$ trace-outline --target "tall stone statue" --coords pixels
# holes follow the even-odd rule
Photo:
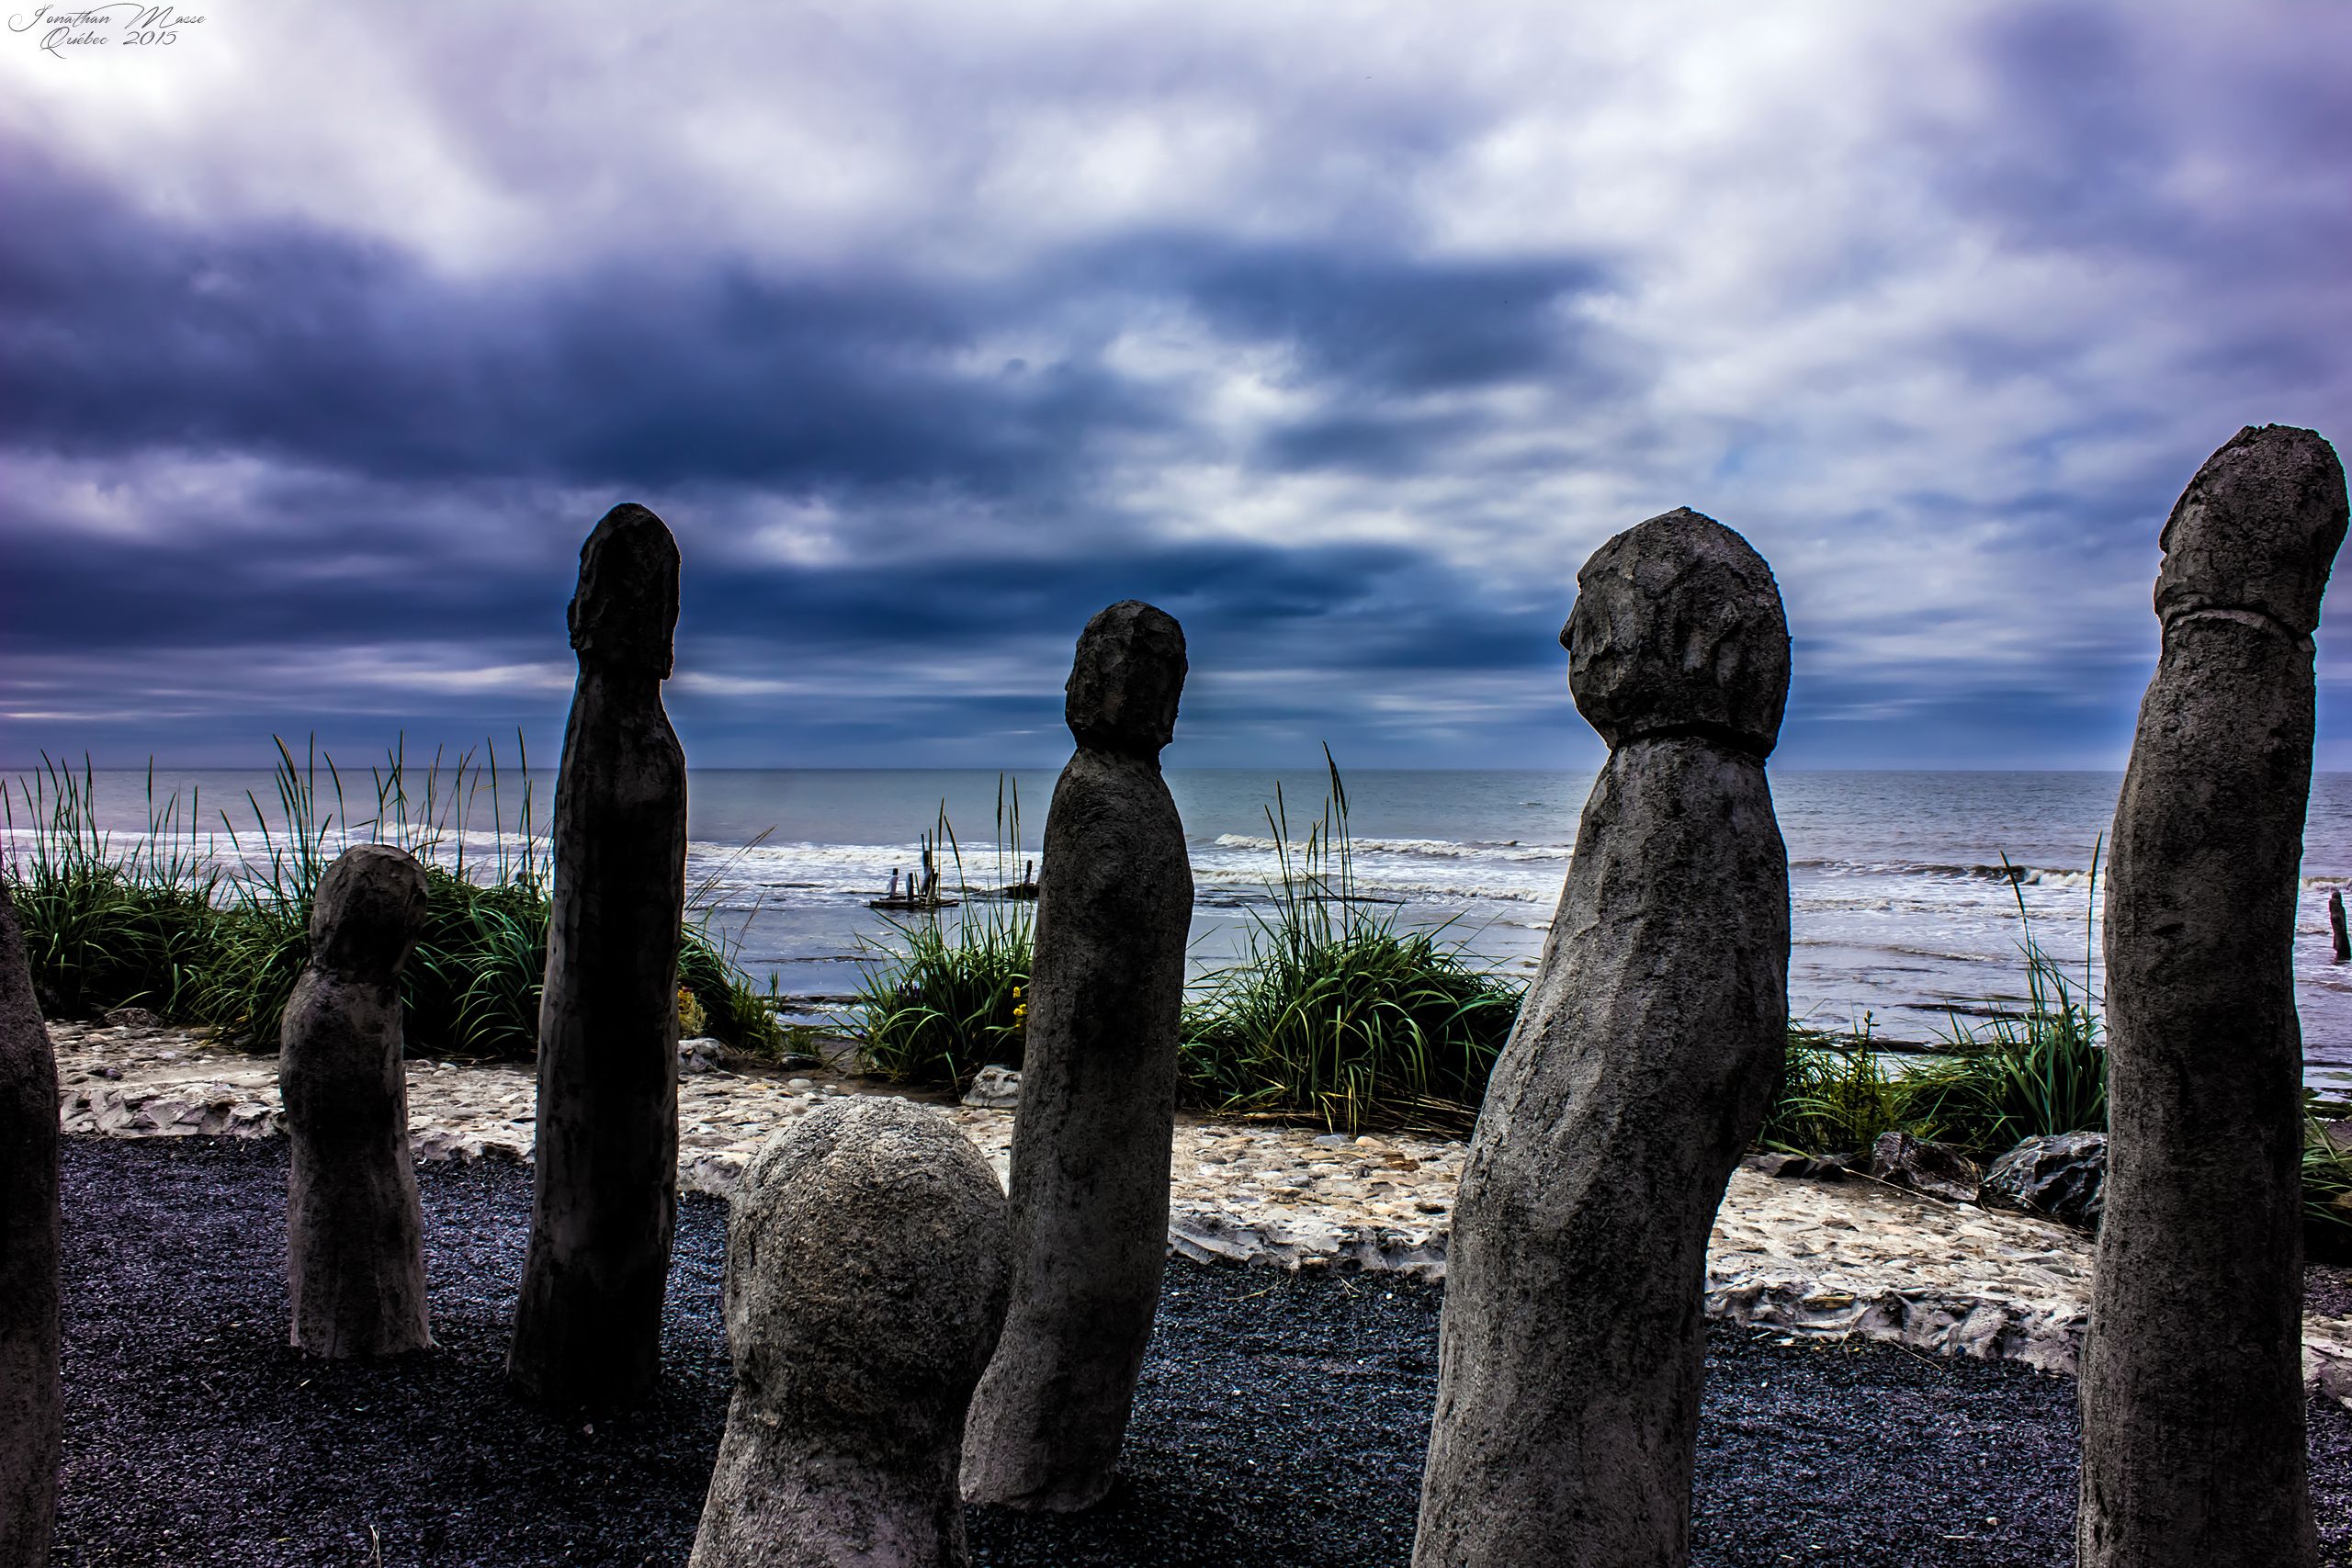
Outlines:
[[[968,1559],[956,1477],[962,1428],[972,1391],[997,1340],[1007,1297],[1006,1202],[993,1173],[968,1140],[934,1111],[897,1100],[859,1099],[825,1104],[769,1141],[748,1167],[729,1214],[724,1315],[737,1378],[689,1568],[847,1567],[960,1568]]]
[[[421,1208],[408,1134],[401,976],[424,927],[427,899],[426,876],[418,863],[400,848],[370,844],[346,850],[319,879],[310,919],[311,959],[292,991],[282,1022],[279,1079],[291,1154],[287,1217],[291,1345],[327,1358],[385,1356],[430,1346]]]
[[[668,528],[646,507],[625,503],[608,513],[587,538],[568,621],[580,668],[561,761],[552,829],[552,905],[540,1022],[535,1198],[532,1231],[507,1369],[520,1393],[546,1408],[628,1404],[650,1396],[658,1379],[662,1309],[676,1209],[676,981],[684,896],[686,790],[684,755],[662,705],[679,602],[679,555]]]
[[[46,1568],[50,1562],[62,1445],[59,1282],[61,1226],[57,1070],[52,1047],[35,998],[22,933],[5,880],[0,880],[0,1568]]]
[[[1763,766],[1777,739],[1789,675],[1789,636],[1770,568],[1740,536],[1700,513],[1678,509],[1610,539],[1586,562],[1564,637],[1576,704],[1611,748],[1588,802],[1540,970],[1492,1077],[1460,1187],[1452,1237],[1433,1438],[1423,1483],[1415,1568],[1520,1568],[1535,1563],[1654,1568],[1686,1562],[1702,1355],[1705,1246],[1732,1168],[1759,1127],[1784,1049],[1789,924],[1788,869]]]
[[[1156,1310],[1165,1260],[1179,1013],[1193,891],[1182,824],[1160,773],[1158,754],[1171,739],[1187,660],[1177,621],[1153,606],[1128,600],[1100,612],[1084,627],[1067,689],[1066,719],[1079,744],[1053,795],[1043,842],[1027,1039],[1011,1166],[1012,1293],[1002,1340],[976,1396],[966,1437],[962,1484],[967,1499],[1035,1509],[1080,1510],[1108,1492]]]
[[[2243,430],[2206,461],[2170,513],[2154,599],[2163,635],[2115,818],[2106,908],[2109,1159],[2081,1383],[2084,1448],[2078,1513],[2078,1556],[2083,1568],[2306,1568],[2316,1561],[2301,1389],[2301,1042],[2290,961],[2314,734],[2314,632],[2332,561],[2347,528],[2346,480],[2335,451],[2312,431],[2268,425]]]

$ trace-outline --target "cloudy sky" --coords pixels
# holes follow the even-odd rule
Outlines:
[[[1078,626],[1113,599],[1148,598],[1184,622],[1193,668],[1172,764],[1311,762],[1324,739],[1351,766],[1586,765],[1600,749],[1568,705],[1556,637],[1580,561],[1611,533],[1683,503],[1740,529],[1775,567],[1797,642],[1782,766],[2120,766],[2153,657],[2156,529],[2197,465],[2248,422],[2352,430],[2352,4],[2278,3],[1532,6],[1230,4],[304,5],[222,0],[163,42],[133,44],[126,7],[80,28],[17,10],[0,48],[0,763],[59,751],[107,763],[263,761],[277,731],[350,752],[523,731],[551,759],[572,676],[561,620],[582,536],[618,500],[652,505],[682,540],[684,606],[670,704],[692,761],[707,765],[1053,763],[1067,752],[1058,694]],[[2322,764],[2352,768],[2352,610],[2321,632]]]

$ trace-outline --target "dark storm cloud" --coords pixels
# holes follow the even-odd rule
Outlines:
[[[2247,420],[2348,427],[2352,97],[2341,89],[2344,13],[2256,5],[2251,18],[2150,3],[1920,6],[1905,20],[1658,6],[1587,29],[1501,4],[1469,23],[1401,8],[1346,30],[1256,7],[1100,19],[866,10],[737,17],[744,46],[719,58],[683,48],[693,28],[577,6],[537,44],[472,15],[389,29],[360,6],[299,36],[255,15],[225,52],[109,100],[98,76],[0,74],[31,107],[0,117],[0,761],[51,749],[252,758],[268,731],[484,733],[520,724],[551,745],[571,675],[560,622],[581,536],[616,500],[651,503],[678,531],[687,563],[675,711],[699,761],[1053,761],[1069,643],[1092,609],[1134,595],[1174,610],[1191,635],[1190,761],[1231,763],[1327,738],[1374,762],[1588,761],[1594,741],[1567,711],[1555,635],[1583,556],[1639,517],[1690,503],[1747,532],[1780,572],[1801,654],[1783,760],[1803,764],[2117,761],[2152,651],[2155,528],[2199,460]],[[2324,704],[2352,682],[2334,627],[2321,636]],[[316,51],[365,38],[367,64],[319,77]]]
[[[768,278],[741,258],[655,255],[519,280],[453,282],[385,245],[288,224],[220,231],[138,216],[110,191],[71,177],[29,148],[0,160],[0,202],[19,219],[0,231],[0,345],[26,389],[8,433],[11,443],[85,457],[165,447],[247,452],[396,479],[522,476],[559,482],[655,487],[690,482],[910,488],[945,482],[973,495],[1058,494],[1100,436],[1181,429],[1189,417],[1179,400],[1105,367],[1101,350],[1124,313],[1146,299],[1194,310],[1230,344],[1291,345],[1307,377],[1342,382],[1356,401],[1572,371],[1570,346],[1546,319],[1563,297],[1596,285],[1588,265],[1429,265],[1295,245],[1252,247],[1180,234],[1141,236],[999,283],[920,282],[877,271],[813,278]],[[1355,426],[1378,433],[1386,464],[1432,459],[1464,422],[1357,416]],[[1049,363],[970,365],[967,355],[993,333],[1016,328],[1045,333],[1063,352]],[[1302,430],[1288,444],[1302,462],[1330,461],[1348,442],[1338,423]]]

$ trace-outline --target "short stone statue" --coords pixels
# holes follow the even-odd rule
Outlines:
[[[279,1078],[290,1153],[287,1224],[291,1345],[308,1353],[334,1359],[393,1355],[430,1346],[420,1201],[408,1133],[401,978],[424,926],[428,893],[423,867],[401,849],[368,843],[344,852],[320,878],[310,920],[311,956],[282,1016]]]
[[[689,1568],[957,1567],[969,1562],[956,1479],[962,1429],[971,1393],[997,1340],[1007,1295],[1006,1203],[994,1174],[969,1141],[936,1112],[896,1099],[858,1098],[824,1104],[768,1141],[747,1168],[729,1215],[724,1314],[737,1378]]]
[[[0,878],[0,1568],[45,1568],[50,1563],[62,1446],[62,1398],[60,1348],[60,1263],[61,1226],[57,1073],[53,1051],[35,995],[22,934],[5,880]]]
[[[1415,1568],[1524,1568],[1530,1564],[1663,1568],[1686,1562],[1702,1370],[1705,1244],[1732,1169],[1760,1125],[1784,1047],[1790,919],[1786,861],[1763,765],[1778,739],[1791,649],[1780,597],[1768,566],[1739,536],[1698,513],[1678,509],[1613,537],[1587,561],[1566,631],[1573,696],[1611,750],[1589,799],[1540,970],[1491,1080],[1461,1182],[1452,1235],[1433,1438],[1423,1483]]]
[[[684,754],[662,705],[679,602],[679,552],[664,523],[645,507],[626,503],[608,512],[585,542],[569,621],[580,668],[559,775],[552,829],[552,903],[540,1021],[534,1224],[507,1368],[519,1393],[547,1409],[628,1404],[650,1397],[658,1382],[662,1310],[676,1212],[676,980],[684,897],[686,787]]]
[[[1167,1243],[1178,1027],[1193,889],[1182,824],[1160,772],[1159,754],[1171,739],[1186,664],[1182,628],[1164,612],[1133,600],[1102,610],[1084,627],[1067,689],[1066,717],[1079,747],[1056,784],[1044,836],[1027,1032],[1012,1158],[1012,1295],[1001,1343],[975,1399],[965,1442],[963,1485],[967,1499],[1049,1511],[1085,1508],[1105,1495],[1123,1441],[1159,1292]]]
[[[2078,1557],[2083,1568],[2308,1568],[2316,1559],[2301,1381],[2301,1041],[2291,968],[2300,866],[2314,740],[2314,644],[2323,592],[2348,520],[2345,474],[2330,445],[2308,429],[2244,428],[2202,466],[2167,519],[2154,598],[2163,635],[2115,818],[2105,914],[2109,1138],[2091,1321],[2083,1359]]]

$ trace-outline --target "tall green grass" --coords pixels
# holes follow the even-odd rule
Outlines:
[[[278,739],[271,805],[249,793],[242,813],[219,812],[219,833],[199,832],[175,800],[157,805],[150,774],[148,835],[122,850],[98,826],[89,767],[78,777],[45,759],[42,774],[18,783],[10,808],[22,802],[31,826],[28,847],[9,853],[6,869],[45,1004],[55,1016],[85,1016],[121,1005],[146,1005],[172,1021],[201,1024],[250,1049],[274,1049],[287,1001],[309,955],[308,921],[318,881],[335,856],[356,842],[385,842],[408,850],[425,866],[428,898],[424,931],[402,983],[407,1034],[416,1053],[465,1057],[529,1057],[535,1051],[549,913],[546,838],[520,739],[514,772],[503,769],[495,747],[413,762],[398,745],[352,789],[332,758],[309,747],[300,761]],[[681,930],[681,978],[721,1039],[756,1052],[774,1048],[781,1035],[764,999],[734,964],[735,942],[704,908]],[[489,846],[478,849],[466,829],[487,821]]]
[[[1516,1020],[1521,989],[1474,963],[1443,931],[1398,930],[1394,910],[1377,911],[1356,888],[1344,783],[1326,750],[1329,787],[1322,811],[1295,854],[1281,788],[1266,814],[1278,853],[1271,914],[1253,914],[1241,961],[1209,976],[1204,995],[1185,1010],[1180,1057],[1181,1092],[1195,1106],[1232,1115],[1311,1119],[1349,1134],[1368,1128],[1461,1129],[1474,1122],[1491,1068]]]
[[[1907,1119],[1919,1135],[1984,1151],[2002,1151],[2026,1138],[2079,1131],[2103,1131],[2107,1124],[2107,1058],[2101,1020],[2093,1005],[2095,934],[2099,853],[2103,844],[2094,849],[2086,894],[2086,953],[2079,985],[2035,938],[2016,871],[2002,858],[2018,906],[2028,995],[2023,1013],[1997,1012],[1980,1031],[1953,1019],[1949,1034],[1951,1054],[1925,1061],[1905,1075],[1902,1089]]]
[[[1035,905],[1024,900],[980,897],[967,883],[961,849],[943,801],[932,841],[945,847],[965,899],[952,917],[938,908],[918,910],[908,919],[885,917],[891,936],[870,946],[852,1007],[852,1027],[865,1067],[898,1081],[963,1086],[986,1065],[1023,1066],[1026,1029],[1025,994],[1034,957]],[[1022,826],[1018,786],[1000,777],[994,854],[998,886],[1007,884],[1022,855]]]
[[[1849,1037],[1795,1025],[1790,1028],[1782,1073],[1770,1101],[1759,1141],[1772,1148],[1808,1153],[1838,1153],[1869,1148],[1883,1134],[1904,1127],[1907,1110],[1902,1076],[1888,1073],[1871,1042],[1872,1021],[1868,1014]]]
[[[220,926],[214,903],[219,883],[194,829],[195,798],[184,817],[176,799],[156,800],[152,766],[147,778],[147,832],[125,848],[96,823],[94,773],[86,762],[80,775],[43,753],[40,771],[0,790],[0,810],[8,829],[7,880],[26,943],[33,984],[44,1010],[54,1016],[91,1016],[119,1007],[141,1006],[170,1017],[187,1013],[216,952]],[[30,841],[22,853],[17,850],[19,809]]]

